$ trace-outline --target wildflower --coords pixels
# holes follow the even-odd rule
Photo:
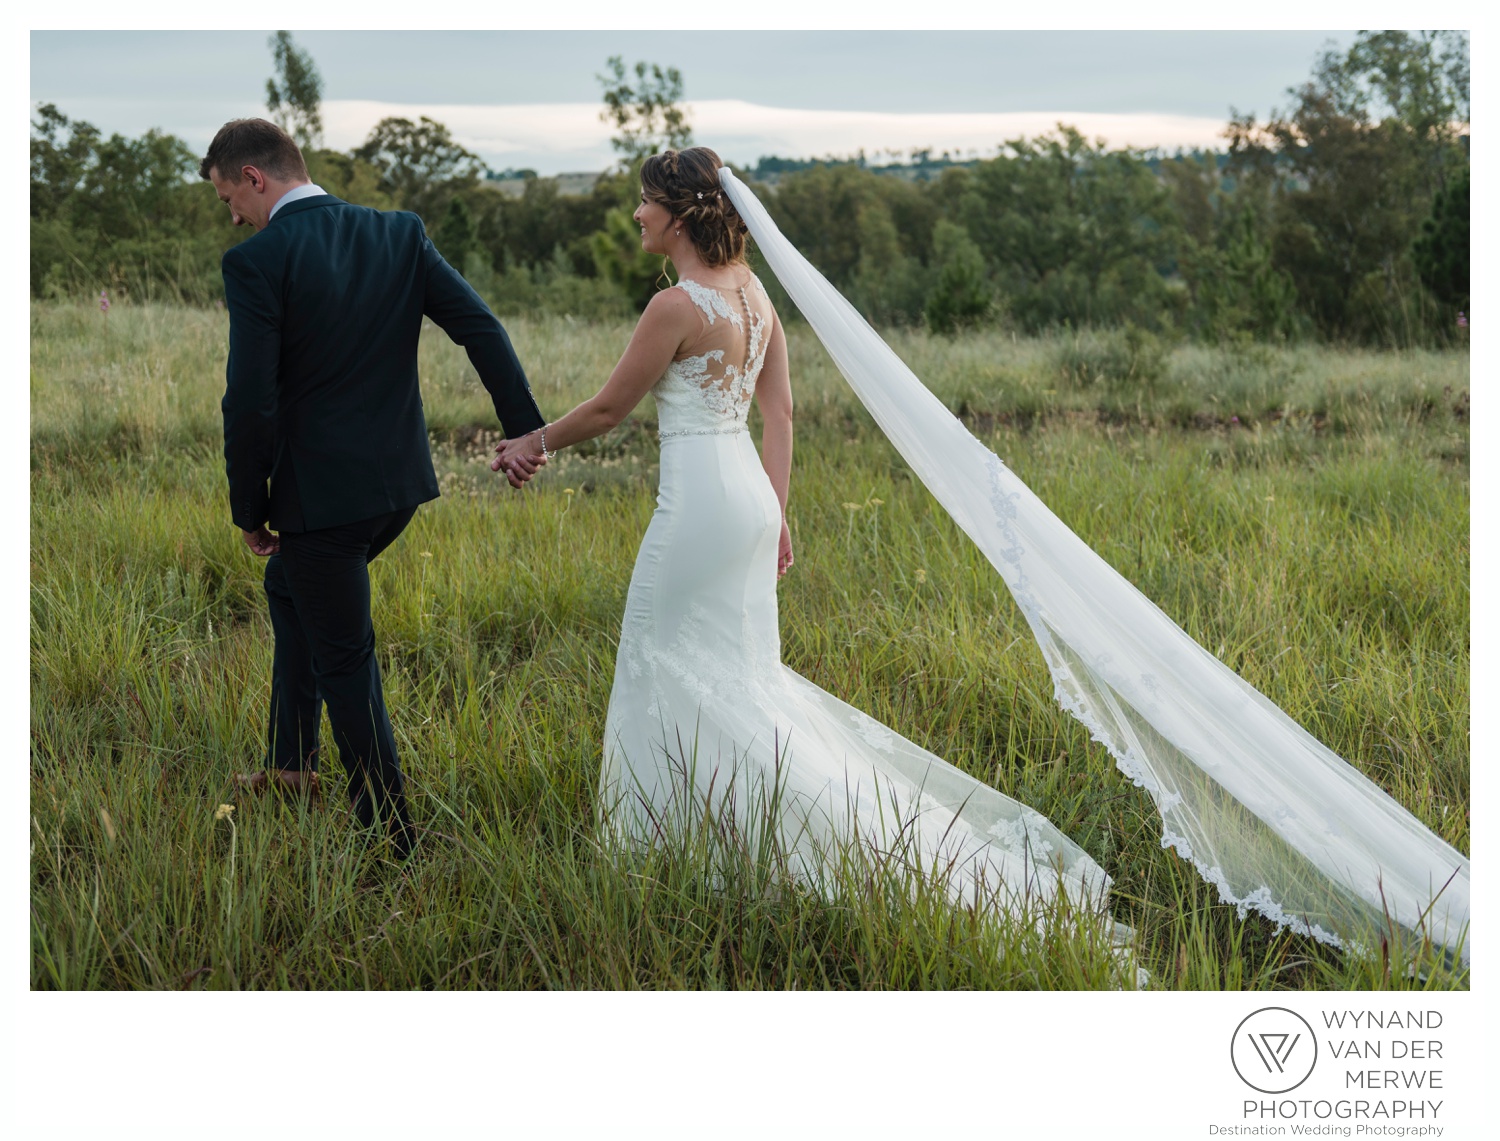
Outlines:
[[[849,502],[845,502],[841,505],[847,510],[854,511],[860,510],[862,505],[857,503]]]
[[[1462,329],[1468,328],[1468,320],[1464,312],[1460,311],[1457,318],[1457,326]]]
[[[235,809],[233,804],[220,804],[215,811],[214,816],[215,821],[225,820],[230,818]]]
[[[575,488],[564,488],[563,493],[567,496],[571,496],[575,494]]]
[[[433,557],[431,551],[420,551],[420,557],[429,559]]]
[[[925,568],[918,567],[915,572],[915,577],[918,584],[925,584],[927,577],[927,573]]]
[[[1237,424],[1240,422],[1237,415],[1233,415],[1230,419],[1230,424]]]
[[[870,504],[877,507],[883,505],[883,500],[876,498],[872,497],[869,501]]]
[[[107,313],[110,307],[110,302],[107,296],[107,290],[101,290],[99,301],[99,307],[102,312]],[[1461,316],[1461,324],[1462,322],[1462,314]]]

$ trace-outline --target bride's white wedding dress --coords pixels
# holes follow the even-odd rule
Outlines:
[[[994,903],[1016,914],[1046,904],[1062,890],[1073,904],[1103,907],[1110,879],[1093,859],[1042,816],[945,762],[807,681],[781,663],[776,586],[781,510],[745,422],[769,338],[774,311],[753,275],[741,289],[719,290],[686,279],[678,285],[697,305],[702,334],[653,387],[661,433],[659,503],[645,534],[630,583],[607,718],[600,803],[604,825],[621,841],[657,842],[708,812],[733,822],[751,844],[764,827],[772,829],[794,875],[816,885],[853,846],[879,857],[888,868],[930,877],[957,902]]]

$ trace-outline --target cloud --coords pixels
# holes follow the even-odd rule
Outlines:
[[[402,117],[414,120],[423,115],[446,125],[457,141],[478,155],[493,168],[530,167],[547,176],[564,171],[598,171],[613,164],[615,157],[609,144],[610,129],[599,119],[599,103],[559,103],[484,105],[464,104],[410,104],[352,100],[323,102],[322,107],[326,146],[345,151],[358,146],[382,117]]]
[[[696,138],[722,141],[725,151],[741,140],[768,148],[757,153],[776,153],[788,156],[847,155],[862,149],[871,154],[884,150],[907,152],[914,148],[994,153],[1003,142],[1021,135],[1034,136],[1054,128],[1060,120],[1073,125],[1090,138],[1102,135],[1112,147],[1215,147],[1224,120],[1154,114],[1121,114],[1067,111],[991,113],[898,113],[770,108],[737,101],[695,104],[692,119]]]
[[[764,155],[803,157],[894,151],[904,154],[915,148],[993,154],[1004,141],[1022,135],[1031,137],[1054,128],[1060,120],[1075,126],[1089,138],[1101,137],[1114,147],[1221,148],[1223,119],[1159,114],[1123,114],[1076,111],[988,113],[900,113],[767,107],[739,100],[703,100],[687,104],[695,139],[718,150],[727,160],[750,163]],[[599,120],[599,103],[486,104],[402,104],[371,101],[329,101],[322,104],[327,145],[344,151],[358,145],[381,117],[398,116],[414,119],[424,115],[447,125],[457,140],[495,167],[530,166],[547,175],[564,170],[600,170],[615,160],[609,144],[610,127]]]

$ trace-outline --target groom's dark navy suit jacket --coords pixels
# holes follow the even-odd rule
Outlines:
[[[544,423],[515,352],[498,320],[465,280],[437,254],[416,214],[380,212],[322,194],[281,206],[266,228],[224,254],[222,267],[231,326],[224,413],[226,463],[233,521],[243,530],[314,531],[415,506],[439,495],[418,386],[417,346],[424,313],[466,349],[508,437],[523,435]]]

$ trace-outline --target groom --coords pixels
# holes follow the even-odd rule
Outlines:
[[[265,771],[237,777],[243,787],[316,791],[321,705],[326,703],[355,818],[363,827],[381,822],[400,856],[410,853],[413,837],[394,738],[385,706],[371,620],[368,563],[399,536],[421,503],[439,496],[419,393],[416,351],[424,314],[463,347],[491,396],[507,437],[518,437],[544,424],[523,371],[501,324],[463,278],[439,256],[415,214],[381,212],[343,202],[311,183],[299,148],[280,128],[262,119],[241,119],[220,128],[200,166],[234,220],[259,232],[223,254],[222,269],[230,325],[226,391],[222,403],[231,515],[252,553],[267,558],[264,581],[275,641]],[[507,476],[518,487],[531,473],[513,469]]]

